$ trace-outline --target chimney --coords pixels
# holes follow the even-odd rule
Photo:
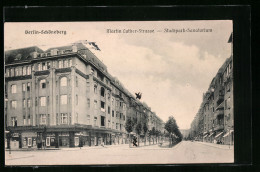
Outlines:
[[[72,52],[77,52],[77,47],[78,46],[74,45],[72,47]]]

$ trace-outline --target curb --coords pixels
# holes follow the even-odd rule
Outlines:
[[[234,150],[234,147],[232,146],[229,148],[222,147],[224,148],[222,148],[215,145],[207,144],[199,142],[194,142],[197,143],[202,144],[208,146],[214,147],[219,149],[230,150]]]

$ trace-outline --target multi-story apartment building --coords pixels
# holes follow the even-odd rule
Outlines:
[[[40,147],[43,145],[47,147],[62,147],[91,146],[103,144],[122,144],[127,142],[127,137],[124,125],[127,117],[135,118],[142,122],[145,119],[144,106],[140,101],[136,100],[120,82],[119,80],[108,73],[106,65],[101,62],[83,43],[77,43],[72,45],[52,48],[44,51],[37,47],[32,47],[6,51],[5,54],[5,68],[6,74],[5,78],[6,106],[6,129],[12,132],[11,142],[17,141],[20,148],[35,147]]]
[[[233,81],[232,68],[233,54],[231,57],[227,59],[218,71],[216,75],[212,80],[208,89],[204,95],[203,93],[203,100],[199,111],[192,123],[190,132],[192,137],[205,142],[210,142],[226,144],[233,144],[234,142],[233,128],[234,124],[233,119],[234,119],[233,110]],[[203,128],[203,139],[201,139],[201,132],[199,132],[201,127]],[[232,33],[228,42],[232,44]],[[200,120],[194,120],[198,118]]]

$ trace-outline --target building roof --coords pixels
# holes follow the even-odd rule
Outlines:
[[[14,62],[20,62],[28,60],[31,60],[32,58],[32,53],[36,51],[36,52],[41,53],[45,52],[44,51],[38,47],[37,46],[33,46],[31,47],[30,47],[18,49],[11,50],[5,51],[5,62],[6,64],[10,64]]]
[[[77,43],[73,44],[64,46],[54,47],[48,49],[44,52],[50,52],[50,51],[55,49],[62,50],[71,50],[72,49],[72,45],[75,45],[76,46],[78,50],[85,49],[87,49],[87,47],[86,47],[81,43]]]

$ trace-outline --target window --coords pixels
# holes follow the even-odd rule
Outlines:
[[[61,104],[66,105],[67,103],[67,95],[62,95],[61,94],[60,99]]]
[[[27,91],[30,91],[30,83],[27,83]]]
[[[90,99],[88,97],[87,101],[87,105],[89,106],[86,107],[90,108]]]
[[[68,66],[68,61],[66,59],[64,62],[64,68],[67,68]]]
[[[47,80],[43,79],[40,81],[40,85],[42,89],[45,89],[46,87],[46,81]]]
[[[11,117],[11,120],[12,126],[17,126],[17,118],[15,117]]]
[[[117,107],[119,102],[117,101],[116,101],[116,105]]]
[[[98,101],[94,100],[94,106],[96,110],[97,108],[97,102]]]
[[[30,108],[31,106],[31,100],[29,99],[27,99],[27,107]]]
[[[50,69],[51,65],[50,62],[47,62],[47,69]]]
[[[116,123],[116,129],[119,129],[119,125],[120,124]]]
[[[28,115],[27,122],[28,120],[27,124],[30,125],[30,115]]]
[[[103,116],[101,116],[101,126],[105,126],[105,117]]]
[[[225,100],[225,109],[227,109],[227,100]]]
[[[105,94],[105,90],[102,86],[101,88],[101,95],[103,98]]]
[[[17,101],[11,101],[11,107],[12,109],[16,109],[17,107]]]
[[[26,116],[23,116],[23,125],[26,125]]]
[[[110,114],[110,106],[108,106],[108,114]]]
[[[67,77],[62,77],[60,80],[60,86],[67,86]]]
[[[22,74],[23,76],[26,75],[26,67],[24,65]]]
[[[40,125],[46,124],[46,114],[40,114]]]
[[[15,76],[14,75],[14,70],[15,69],[11,68],[11,77]]]
[[[114,110],[112,110],[112,117],[114,117]]]
[[[26,84],[24,82],[22,85],[22,91],[25,92],[26,90]]]
[[[17,85],[11,85],[11,93],[17,93],[16,86]]]
[[[78,105],[78,95],[76,95],[76,105]]]
[[[90,125],[90,115],[87,115],[87,125]]]
[[[68,64],[69,67],[73,66],[72,65],[72,59],[69,59]]]
[[[27,66],[27,75],[31,75],[31,66]]]
[[[120,102],[120,107],[122,107],[122,102]]]
[[[231,104],[230,97],[228,97],[227,102],[228,109],[232,108],[231,107]]]
[[[67,113],[61,113],[61,124],[68,124],[68,117]]]
[[[214,106],[212,109],[212,112],[214,112]]]
[[[112,129],[114,129],[114,122],[112,122]]]
[[[23,99],[23,108],[27,107],[26,106],[26,101],[27,100]]]
[[[59,68],[63,68],[63,62],[61,61],[57,62],[59,63]]]
[[[46,106],[46,97],[40,97],[40,106]]]
[[[42,71],[42,64],[40,63],[38,63],[38,71]]]
[[[97,94],[97,87],[98,86],[94,85],[94,93]]]
[[[19,76],[19,72],[18,68],[13,69],[15,70],[15,76]]]
[[[97,126],[97,117],[94,117],[94,126]]]
[[[47,66],[46,62],[43,62],[42,65],[42,70],[47,70]]]
[[[105,108],[105,102],[101,101],[101,110],[103,110],[104,112]]]
[[[8,69],[6,69],[6,77],[9,77],[10,75],[10,70]]]

